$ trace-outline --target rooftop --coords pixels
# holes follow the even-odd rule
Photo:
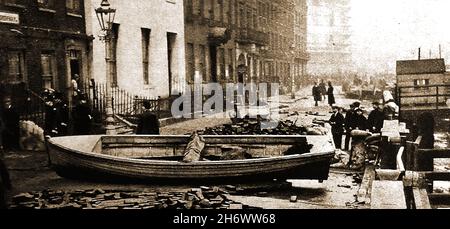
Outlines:
[[[397,75],[401,75],[422,74],[436,74],[445,73],[446,71],[445,59],[424,59],[422,60],[413,60],[397,61]]]

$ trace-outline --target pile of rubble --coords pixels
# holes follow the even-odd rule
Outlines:
[[[210,128],[206,128],[205,130],[200,132],[200,134],[205,135],[326,135],[328,131],[326,128],[314,126],[314,127],[299,126],[294,122],[289,120],[285,121],[280,121],[277,128],[271,129],[263,129],[261,125],[261,121],[248,119],[242,119],[232,124],[226,124],[221,126]]]
[[[90,190],[68,191],[60,191],[46,190],[42,192],[37,192],[23,193],[13,197],[13,202],[10,206],[11,209],[250,209],[251,207],[234,202],[227,198],[228,194],[236,192],[236,188],[230,185],[230,188],[224,189],[216,187],[206,187],[194,188],[186,192],[137,192],[115,191],[105,191],[100,189]]]

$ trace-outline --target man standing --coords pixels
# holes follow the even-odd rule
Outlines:
[[[316,108],[318,106],[318,102],[323,100],[322,99],[320,88],[317,83],[316,81],[315,84],[312,90],[313,97],[314,97],[315,104]]]
[[[326,85],[323,79],[322,79],[319,85],[320,92],[321,96],[321,101],[326,101],[327,90]]]
[[[329,86],[327,92],[328,98],[328,102],[331,107],[333,107],[333,106],[336,102],[334,94],[334,88],[331,82],[329,80],[328,84]]]
[[[151,105],[149,101],[146,99],[143,103],[144,112],[140,115],[139,120],[139,121],[136,132],[137,135],[158,135],[160,134],[159,125],[159,121],[157,115],[150,110],[151,109]]]
[[[344,117],[341,113],[341,108],[336,106],[333,106],[333,113],[329,121],[330,124],[332,128],[332,134],[336,149],[341,149],[342,147],[342,136],[344,132],[344,127],[345,121]]]
[[[355,111],[354,113],[355,108],[355,104],[351,104],[350,107],[350,109],[346,112],[345,121],[346,136],[345,139],[345,150],[349,151],[350,150],[351,132],[352,131],[355,129]]]
[[[12,104],[11,97],[8,96],[3,99],[3,109],[1,110],[1,114],[4,125],[1,135],[2,139],[3,146],[5,150],[15,150],[19,149],[20,127],[19,122],[20,124],[20,118],[18,113],[15,109]]]
[[[384,122],[384,113],[379,102],[374,102],[373,104],[373,108],[374,110],[369,114],[368,121],[368,127],[370,132],[375,133],[380,133],[382,128],[383,128]]]
[[[87,135],[91,134],[92,124],[92,120],[93,120],[90,107],[87,101],[87,97],[83,94],[78,97],[80,98],[72,113],[74,130],[74,135]]]

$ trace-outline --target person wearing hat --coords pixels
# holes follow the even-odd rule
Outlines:
[[[312,90],[312,94],[314,98],[316,108],[318,105],[319,107],[319,101],[322,101],[321,91],[319,86],[318,85],[316,81],[314,86]]]
[[[385,117],[382,107],[381,109],[381,104],[378,102],[373,102],[373,111],[371,111],[368,117],[368,128],[370,132],[375,133],[380,133],[382,128],[383,128],[384,122],[384,117]]]
[[[0,109],[0,115],[3,122],[1,129],[1,135],[3,148],[6,150],[19,150],[20,128],[20,116],[12,102],[11,96],[5,96],[3,99],[3,105]]]
[[[345,120],[344,116],[341,113],[341,108],[337,106],[333,106],[332,109],[333,109],[333,113],[329,121],[330,124],[332,128],[332,134],[336,149],[342,149],[342,136],[344,132]]]
[[[346,135],[345,140],[345,150],[349,151],[350,150],[351,132],[351,131],[355,129],[355,105],[354,103],[350,105],[350,109],[346,111],[345,122]]]
[[[144,112],[140,115],[136,132],[137,135],[159,135],[160,133],[160,128],[159,130],[160,125],[159,122],[158,117],[155,113],[151,111],[151,106],[150,101],[146,100],[143,102],[143,106]]]
[[[79,94],[79,99],[76,106],[74,108],[72,112],[74,131],[74,135],[87,135],[91,134],[92,124],[92,120],[93,120],[90,107],[88,103],[87,95],[83,94]]]
[[[354,122],[355,120],[355,126],[354,124],[355,129],[364,131],[367,130],[367,120],[362,109],[360,108],[356,108],[355,111]]]

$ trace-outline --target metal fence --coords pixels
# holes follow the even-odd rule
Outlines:
[[[126,118],[131,117],[137,116],[143,112],[143,101],[149,101],[151,105],[151,110],[159,115],[160,117],[162,112],[161,105],[164,100],[160,97],[154,98],[155,97],[135,95],[117,87],[115,87],[110,89],[112,98],[113,108],[113,112],[115,115],[119,115]],[[93,113],[96,120],[101,120],[105,117],[106,111],[106,84],[98,83],[92,80],[83,84],[82,90],[85,94],[90,102]]]
[[[45,111],[46,107],[44,98],[43,98],[38,94],[30,89],[26,89],[25,94],[26,92],[26,98],[23,105],[16,106],[21,120],[32,121],[37,125],[41,127],[44,127],[45,121]],[[16,100],[19,101],[21,100]]]

